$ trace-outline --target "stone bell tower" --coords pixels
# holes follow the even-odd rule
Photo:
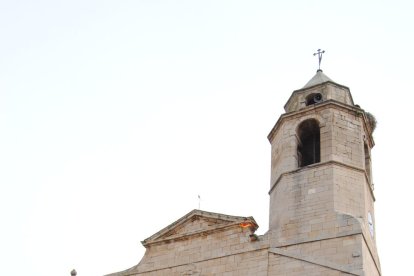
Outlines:
[[[381,275],[380,266],[375,237],[375,227],[374,198],[371,171],[370,151],[374,144],[372,135],[375,119],[354,103],[349,88],[334,82],[319,69],[314,77],[302,88],[293,92],[285,106],[285,112],[280,117],[268,136],[271,146],[271,175],[269,233],[270,250],[277,258],[269,261],[275,275]],[[294,274],[295,267],[300,267],[300,274]],[[340,274],[329,274],[328,271],[335,272]]]

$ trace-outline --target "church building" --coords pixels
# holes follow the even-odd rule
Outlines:
[[[269,191],[269,230],[263,235],[255,235],[258,225],[253,217],[244,217],[194,210],[142,241],[146,251],[141,261],[131,268],[107,276],[170,275],[182,276],[187,275],[285,275],[299,276],[328,275],[361,275],[374,276],[381,275],[380,265],[376,243],[374,201],[370,152],[374,145],[372,133],[375,127],[375,118],[355,104],[349,88],[333,81],[319,69],[310,81],[300,89],[293,91],[284,108],[285,110],[267,136],[271,146],[271,175]]]

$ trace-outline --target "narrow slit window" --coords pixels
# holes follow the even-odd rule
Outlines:
[[[313,119],[310,119],[305,121],[300,124],[297,131],[298,141],[297,151],[299,167],[301,167],[320,162],[320,130],[319,125],[317,121]]]
[[[370,182],[370,185],[372,181],[371,178],[371,163],[370,152],[367,144],[364,144],[364,148],[365,162],[365,167],[366,173],[368,177],[368,181]]]

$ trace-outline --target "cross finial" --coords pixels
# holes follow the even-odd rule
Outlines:
[[[320,68],[322,57],[322,56],[325,52],[324,50],[318,49],[316,53],[312,54],[315,55],[313,56],[318,55],[319,64],[318,71],[321,70]]]

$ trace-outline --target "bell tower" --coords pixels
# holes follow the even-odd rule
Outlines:
[[[318,68],[316,75],[302,88],[293,92],[284,107],[286,112],[281,115],[268,136],[271,146],[271,183],[269,192],[270,200],[269,237],[271,251],[278,259],[272,267],[274,275],[331,275],[381,275],[379,259],[377,252],[375,233],[374,193],[372,180],[370,151],[374,145],[372,134],[375,124],[375,119],[354,103],[349,88],[333,81]],[[300,272],[294,273],[294,267],[301,267]],[[329,274],[330,269],[340,274]]]

